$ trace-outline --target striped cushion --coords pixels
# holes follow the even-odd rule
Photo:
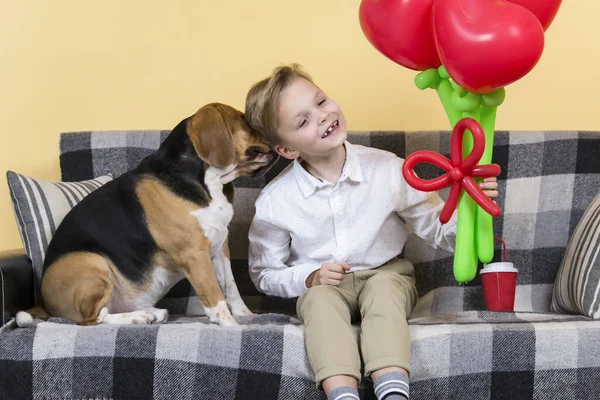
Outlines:
[[[561,265],[555,282],[551,307],[552,311],[580,314],[596,319],[600,319],[600,192],[589,205],[578,224],[571,238]]]
[[[57,228],[67,213],[79,202],[90,193],[113,179],[111,174],[94,179],[78,182],[50,182],[31,178],[8,170],[7,177],[12,203],[23,245],[33,264],[36,288],[36,298],[39,298],[39,291],[45,254],[48,245]]]

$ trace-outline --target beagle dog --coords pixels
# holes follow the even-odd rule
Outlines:
[[[17,316],[18,326],[32,325],[34,317],[52,316],[69,318],[83,325],[165,322],[169,316],[167,310],[154,308],[155,304],[180,280],[187,278],[195,290],[210,321],[226,327],[237,324],[232,316],[252,315],[241,298],[232,273],[227,242],[228,226],[233,214],[233,181],[237,176],[262,176],[278,158],[268,144],[249,128],[241,112],[225,104],[213,103],[202,107],[192,116],[183,120],[173,129],[157,151],[142,161],[139,166],[92,192],[70,211],[59,226],[49,245],[45,259],[41,290],[44,308],[36,307]]]

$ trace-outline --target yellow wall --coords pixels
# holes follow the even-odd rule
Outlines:
[[[0,173],[10,169],[33,177],[50,180],[59,179],[58,136],[60,132],[79,130],[138,129],[171,128],[206,102],[222,101],[242,109],[247,88],[281,62],[298,62],[304,65],[322,87],[342,105],[352,130],[384,129],[413,130],[448,128],[442,108],[432,90],[422,94],[412,84],[414,73],[398,66],[379,54],[366,40],[359,27],[357,12],[360,0],[318,0],[284,1],[279,0],[161,1],[137,0],[92,2],[71,0],[0,1]],[[546,35],[546,48],[542,59],[533,72],[507,89],[507,102],[499,109],[498,129],[600,129],[597,104],[600,25],[600,2],[596,0],[565,0],[556,20]],[[0,249],[21,247],[5,182],[0,187]]]

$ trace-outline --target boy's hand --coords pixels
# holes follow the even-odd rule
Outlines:
[[[310,274],[306,280],[306,286],[309,288],[313,286],[321,285],[325,285],[338,286],[343,279],[345,271],[350,271],[350,266],[346,263],[337,264],[333,263],[324,263],[319,270],[317,270]]]
[[[485,178],[482,183],[481,182],[479,186],[486,195],[492,200],[498,196],[498,192],[497,190],[498,186],[496,177],[492,177],[490,178]]]

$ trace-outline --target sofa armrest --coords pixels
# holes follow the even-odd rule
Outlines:
[[[23,250],[11,250],[7,251],[0,251],[0,327],[7,322],[19,311],[25,310],[34,306],[34,284],[33,271],[31,262]]]

